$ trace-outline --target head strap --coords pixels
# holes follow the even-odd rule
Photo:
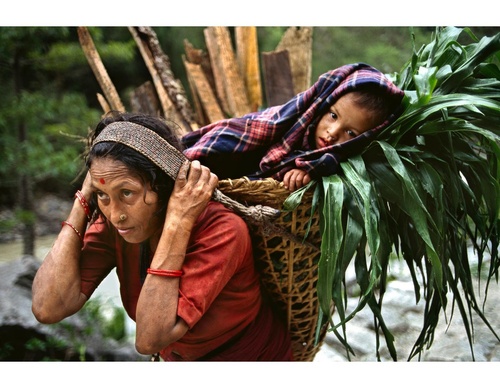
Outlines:
[[[92,147],[96,144],[103,142],[114,142],[123,144],[135,150],[146,157],[152,162],[159,167],[170,177],[175,180],[182,165],[187,159],[184,154],[173,146],[166,140],[155,132],[141,125],[131,122],[118,121],[109,124],[98,135],[93,142]]]

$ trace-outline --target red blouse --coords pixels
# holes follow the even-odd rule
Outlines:
[[[184,273],[180,281],[178,312],[178,316],[185,320],[190,329],[182,339],[160,352],[165,359],[173,353],[174,357],[186,360],[194,360],[223,345],[243,331],[256,317],[262,305],[262,299],[258,276],[254,267],[251,239],[247,226],[243,220],[218,202],[211,202],[200,216],[191,236],[183,266]],[[140,271],[140,245],[126,243],[108,222],[97,221],[87,229],[81,260],[82,292],[89,297],[112,269],[116,267],[120,285],[121,298],[125,309],[130,317],[135,320],[136,305],[141,290]]]

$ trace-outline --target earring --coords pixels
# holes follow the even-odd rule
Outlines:
[[[121,214],[119,218],[122,222],[123,221],[128,217],[124,214]]]

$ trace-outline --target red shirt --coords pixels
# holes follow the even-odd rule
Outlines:
[[[242,219],[219,203],[211,202],[200,216],[193,230],[182,269],[184,273],[180,281],[178,312],[178,316],[185,320],[190,329],[182,339],[172,344],[161,352],[163,357],[168,357],[171,352],[185,360],[194,360],[226,343],[238,334],[255,319],[262,305],[259,279],[255,269],[250,235],[246,224]],[[136,305],[141,290],[140,271],[140,245],[126,243],[108,222],[98,221],[91,225],[85,235],[85,243],[82,251],[81,264],[82,292],[89,298],[100,283],[115,266],[120,284],[120,293],[124,307],[130,317],[135,320]]]

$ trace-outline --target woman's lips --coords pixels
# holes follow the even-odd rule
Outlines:
[[[117,228],[118,233],[123,236],[124,235],[130,234],[132,232],[132,228]]]

